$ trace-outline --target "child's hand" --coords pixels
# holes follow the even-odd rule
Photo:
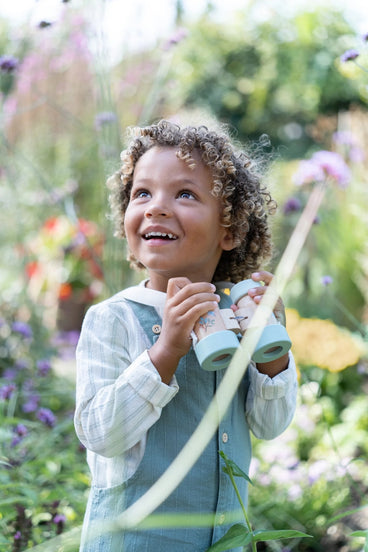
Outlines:
[[[267,287],[271,282],[273,278],[273,274],[269,272],[265,271],[254,272],[251,276],[256,283],[262,281],[265,285],[261,287],[256,287],[248,291],[248,295],[258,304],[259,304],[263,296],[266,291]],[[278,298],[273,311],[276,318],[282,325],[286,326],[286,318],[284,305],[280,296]]]
[[[167,289],[167,297],[162,322],[162,328],[159,338],[149,351],[150,358],[160,374],[163,381],[169,383],[178,365],[180,358],[188,352],[191,346],[191,333],[197,320],[203,315],[217,307],[220,297],[215,292],[215,285],[205,282],[192,283],[187,277],[170,278]]]

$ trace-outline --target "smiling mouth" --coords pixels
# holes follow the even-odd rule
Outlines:
[[[170,241],[171,240],[175,240],[179,237],[175,235],[170,233],[158,232],[150,232],[148,233],[143,235],[144,240],[148,240],[157,238]]]

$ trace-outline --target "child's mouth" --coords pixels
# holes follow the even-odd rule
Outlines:
[[[148,233],[143,235],[144,240],[157,239],[161,239],[170,241],[171,240],[176,240],[177,236],[171,233],[157,232],[150,232]]]

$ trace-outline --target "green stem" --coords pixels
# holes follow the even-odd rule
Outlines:
[[[249,533],[252,533],[252,528],[247,512],[240,494],[235,481],[232,470],[230,469],[229,468],[228,473],[229,475],[233,486],[235,491],[242,510],[248,529]],[[257,552],[256,544],[257,543],[252,540],[252,550],[253,552]]]
[[[337,307],[354,325],[359,331],[362,335],[364,337],[368,336],[367,335],[367,331],[363,326],[350,312],[340,301],[340,300],[335,297],[333,297],[333,301],[334,301]]]

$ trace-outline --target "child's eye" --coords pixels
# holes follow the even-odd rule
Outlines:
[[[181,198],[195,199],[195,195],[192,192],[187,190],[183,190],[177,195]]]
[[[139,189],[132,192],[132,198],[136,199],[141,198],[149,197],[150,195],[150,194],[147,190],[143,189]]]

